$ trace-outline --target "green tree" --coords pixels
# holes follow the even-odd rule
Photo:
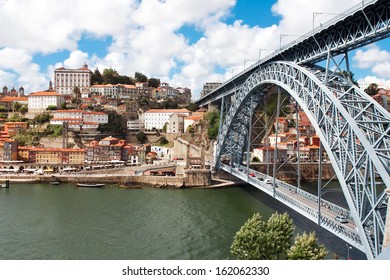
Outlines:
[[[147,82],[148,80],[147,76],[146,76],[143,74],[139,72],[135,72],[135,73],[134,77],[136,82]]]
[[[252,160],[254,162],[260,162],[260,159],[256,156],[254,156]]]
[[[219,127],[219,114],[218,110],[215,110],[208,112],[205,114],[205,118],[208,122],[208,138],[211,139],[216,139],[218,135]]]
[[[62,103],[60,107],[62,111],[63,110],[66,110],[67,108],[66,102]]]
[[[2,104],[0,107],[0,112],[6,112],[7,110]]]
[[[25,115],[28,111],[28,106],[26,105],[22,105],[22,106],[19,110],[19,112],[23,115]]]
[[[94,84],[103,84],[104,80],[104,78],[103,77],[98,69],[99,68],[96,68],[93,73],[91,79],[91,83]]]
[[[46,113],[41,113],[43,114],[36,115],[33,120],[35,123],[39,124],[43,124],[49,122],[51,118],[52,118],[50,114]]]
[[[266,226],[261,217],[260,213],[256,213],[249,219],[248,219],[236,234],[233,242],[230,248],[230,252],[239,260],[254,260],[263,259],[265,243],[264,232]]]
[[[328,253],[324,246],[325,245],[318,245],[317,237],[313,231],[309,235],[305,232],[301,235],[298,234],[295,238],[294,245],[290,249],[287,254],[288,259],[293,260],[320,260],[324,259],[327,253]]]
[[[282,254],[287,255],[287,251],[291,246],[293,242],[293,236],[295,227],[293,224],[293,222],[287,213],[281,214],[276,212],[268,219],[267,223],[266,232],[267,230],[268,239],[271,240],[270,244],[272,248],[268,251],[273,254],[273,258],[278,258]]]
[[[148,81],[148,83],[149,87],[158,88],[160,85],[160,79],[153,78],[149,78]]]
[[[269,218],[267,222],[262,222],[260,213],[255,213],[240,229],[236,234],[230,249],[231,253],[238,259],[253,260],[264,260],[277,259],[281,255],[287,255],[288,250],[292,244],[292,240],[294,229],[295,228],[292,221],[289,217],[287,213],[279,214],[277,212]]]
[[[199,109],[199,106],[198,105],[194,103],[190,103],[186,108],[187,108],[187,110],[194,112]]]
[[[22,106],[19,102],[14,102],[12,106],[13,111],[15,112],[19,112],[19,111]]]
[[[50,111],[57,110],[57,106],[53,105],[50,105],[45,109]]]
[[[376,95],[378,93],[380,89],[379,89],[377,84],[375,83],[371,83],[365,90],[364,88],[364,92],[371,96]]]
[[[165,145],[169,143],[169,142],[166,138],[165,136],[161,136],[159,141],[160,143],[160,145]]]
[[[11,113],[13,114],[9,114],[7,120],[9,122],[20,122],[24,120],[22,119],[24,119],[22,115],[18,113]]]
[[[146,143],[147,141],[147,137],[145,133],[141,131],[137,133],[136,136],[138,142],[142,144]]]
[[[117,83],[117,79],[119,75],[119,73],[115,70],[111,68],[107,69],[104,69],[103,72],[103,76],[104,84],[115,84]]]
[[[163,126],[162,131],[164,133],[166,133],[167,129],[167,124],[166,122]]]
[[[54,137],[58,137],[62,136],[63,126],[64,125],[58,125],[48,124],[46,130],[47,135]]]

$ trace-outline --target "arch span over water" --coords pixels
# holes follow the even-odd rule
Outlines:
[[[390,162],[390,114],[369,96],[340,76],[327,77],[324,70],[317,67],[306,68],[291,62],[284,62],[278,61],[262,65],[248,77],[244,83],[237,88],[229,110],[223,117],[223,122],[218,135],[217,154],[217,164],[223,157],[229,157],[233,165],[240,165],[247,145],[251,119],[251,113],[269,89],[274,85],[281,87],[292,96],[307,115],[321,140],[322,144],[328,155],[339,181],[358,231],[367,233],[361,235],[364,248],[369,259],[374,258],[380,254],[382,241],[385,234],[385,217],[379,209],[386,198],[385,190],[390,188],[389,166]]]

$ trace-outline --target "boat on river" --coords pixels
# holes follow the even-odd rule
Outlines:
[[[95,188],[99,188],[104,186],[104,184],[100,183],[77,183],[76,185],[79,187],[84,187]]]
[[[49,182],[51,186],[52,185],[59,185],[60,183],[60,181],[54,180]]]

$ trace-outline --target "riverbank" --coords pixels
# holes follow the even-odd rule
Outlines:
[[[34,175],[24,174],[4,174],[0,175],[0,182],[4,182],[8,179],[12,185],[12,183],[47,183],[53,181],[58,181],[62,183],[99,183],[112,184],[128,188],[136,188],[142,186],[149,186],[157,188],[185,188],[189,187],[196,188],[219,188],[237,185],[238,182],[229,180],[220,179],[216,177],[211,178],[210,184],[197,186],[192,186],[185,183],[189,181],[183,176],[149,176],[143,175],[139,176],[123,174],[114,174],[100,173],[96,174],[76,173],[71,174]]]

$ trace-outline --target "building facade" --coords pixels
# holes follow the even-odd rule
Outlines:
[[[164,125],[169,122],[169,119],[172,114],[181,114],[187,116],[191,115],[189,110],[185,109],[152,109],[145,112],[145,129],[148,130],[159,130],[163,129]]]
[[[56,106],[58,109],[65,101],[64,97],[56,92],[52,91],[45,91],[43,92],[38,92],[32,93],[28,95],[28,112],[31,113],[38,113],[45,112],[48,106]]]
[[[55,91],[61,94],[74,94],[74,88],[77,87],[79,88],[81,93],[88,92],[91,85],[91,81],[92,73],[87,64],[84,64],[82,68],[76,69],[67,69],[63,67],[55,69],[54,73],[54,77]]]

